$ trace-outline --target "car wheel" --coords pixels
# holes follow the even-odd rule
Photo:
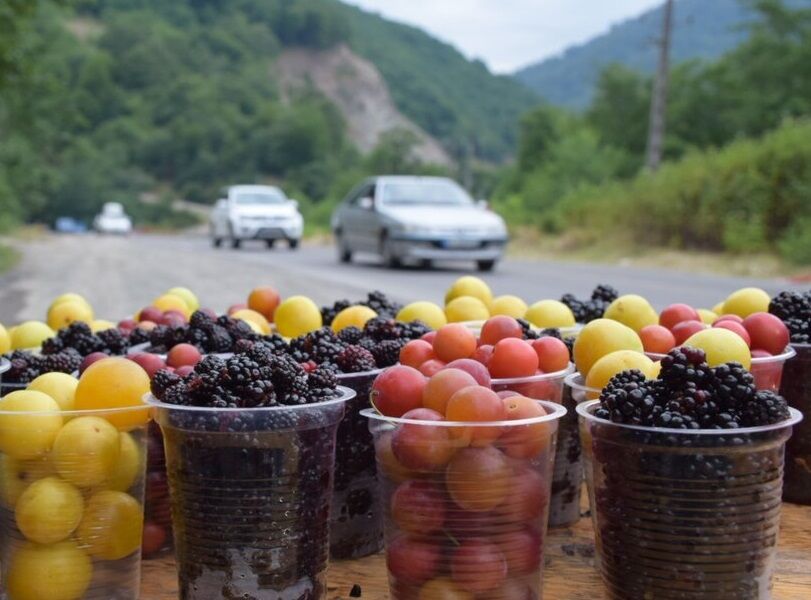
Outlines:
[[[399,268],[402,264],[400,257],[396,255],[391,243],[386,234],[384,234],[381,240],[381,249],[380,253],[382,257],[385,266],[391,268]]]
[[[477,267],[479,271],[484,272],[489,272],[493,270],[496,264],[496,260],[481,260],[477,262]]]
[[[231,241],[231,247],[234,249],[239,249],[241,246],[241,240],[237,238],[232,238]]]
[[[423,269],[427,270],[432,269],[433,265],[433,261],[429,259],[421,259],[419,265],[421,269]]]
[[[213,237],[215,238],[212,238],[212,244],[214,248],[220,248],[222,244],[222,239],[217,237]]]
[[[350,263],[352,259],[352,252],[347,246],[341,234],[338,232],[336,235],[336,245],[338,253],[338,258],[341,263]]]
[[[265,240],[266,247],[269,249],[271,249],[273,248],[275,244],[275,240],[271,239],[267,239],[269,240]]]
[[[297,239],[291,239],[289,240],[288,241],[288,245],[291,250],[295,250],[298,248],[299,244],[299,240]]]

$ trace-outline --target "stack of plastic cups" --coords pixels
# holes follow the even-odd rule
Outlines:
[[[147,410],[143,406],[117,409],[49,412],[0,411],[0,554],[2,561],[0,596],[5,600],[72,599],[136,600],[139,596],[141,540],[143,513]]]
[[[346,404],[346,413],[338,428],[336,452],[336,465],[330,539],[330,554],[333,559],[353,559],[377,553],[383,546],[382,509],[380,505],[374,446],[367,419],[360,414],[362,410],[371,406],[369,397],[374,380],[382,370],[374,370],[369,372],[338,374],[339,384],[355,391],[356,396]]]
[[[386,558],[391,600],[423,598],[474,598],[484,600],[542,599],[543,540],[546,534],[551,479],[558,423],[567,411],[557,403],[539,401],[548,414],[530,419],[489,423],[452,422],[386,418],[373,410],[362,411],[368,417],[375,444],[385,517]],[[397,457],[408,456],[408,465],[419,463],[424,467],[406,469]]]
[[[594,417],[599,400],[578,405],[589,492],[601,574],[611,600],[683,599],[700,600],[769,600],[779,531],[785,445],[801,415],[792,409],[790,419],[776,425],[728,430],[690,430],[641,427],[615,423]]]
[[[797,356],[786,364],[783,373],[781,392],[790,405],[802,413],[807,418],[795,428],[794,434],[787,444],[784,488],[783,497],[785,501],[807,505],[811,505],[811,344],[792,344]]]
[[[326,598],[326,572],[328,567],[330,512],[333,489],[336,432],[347,402],[355,396],[354,391],[341,387],[338,399],[310,404],[243,409],[227,409],[170,405],[147,396],[163,434],[172,511],[180,595],[181,600],[209,600],[213,598],[305,598],[316,600]]]
[[[159,558],[172,550],[172,525],[169,492],[166,470],[163,440],[160,428],[156,422],[150,422],[148,429],[148,439],[145,518],[145,529],[143,553],[143,559]]]
[[[577,419],[573,403],[567,399],[563,381],[573,372],[574,368],[571,364],[566,370],[516,379],[494,379],[491,383],[492,389],[497,392],[510,391],[537,400],[544,400],[561,404],[567,409],[566,415],[562,417],[558,424],[556,452],[552,477],[549,519],[549,527],[561,527],[570,525],[578,521],[580,516],[579,504],[580,490],[583,480]]]

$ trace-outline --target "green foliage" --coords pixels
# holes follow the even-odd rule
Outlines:
[[[712,150],[690,152],[681,160],[667,164],[654,174],[645,171],[627,183],[613,182],[579,189],[566,196],[557,209],[558,217],[571,225],[607,235],[626,235],[638,243],[680,248],[745,252],[776,249],[789,260],[809,262],[808,242],[811,235],[811,204],[808,200],[811,189],[811,121],[787,121],[784,125],[760,140],[738,140],[720,151]]]

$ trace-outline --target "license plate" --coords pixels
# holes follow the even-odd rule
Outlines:
[[[454,239],[450,240],[445,240],[441,242],[441,247],[449,249],[468,249],[473,248],[478,246],[478,241],[474,240]]]

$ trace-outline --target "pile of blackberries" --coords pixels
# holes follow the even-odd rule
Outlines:
[[[391,300],[382,291],[373,291],[368,293],[367,298],[356,302],[351,302],[345,299],[336,301],[332,306],[325,306],[321,308],[322,319],[324,325],[330,325],[338,313],[347,308],[354,305],[361,305],[369,307],[376,312],[379,317],[388,318],[393,319],[403,306]]]
[[[564,294],[561,298],[561,302],[569,307],[574,315],[577,323],[586,323],[602,317],[610,303],[617,299],[619,295],[618,291],[610,285],[600,284],[593,289],[590,299],[586,300],[580,300],[570,293]]]
[[[226,315],[215,317],[204,311],[196,311],[192,315],[188,324],[177,327],[159,325],[148,332],[138,329],[134,330],[130,340],[133,344],[147,342],[151,345],[149,350],[153,352],[164,353],[180,343],[188,343],[194,345],[203,353],[230,353],[235,351],[237,342],[244,340],[256,341],[262,338],[245,322]]]
[[[28,384],[41,374],[53,372],[72,373],[78,370],[84,357],[74,348],[66,348],[56,353],[39,355],[25,350],[16,350],[3,356],[10,361],[10,368],[2,376],[4,383],[21,384]]]
[[[117,328],[112,328],[94,333],[86,323],[77,321],[58,331],[57,335],[44,341],[42,345],[42,354],[47,355],[56,355],[67,349],[74,349],[83,357],[95,352],[101,352],[111,355],[124,355],[130,347],[130,337]]]
[[[737,363],[729,362],[712,368],[708,366],[704,352],[695,348],[683,347],[672,350],[662,359],[660,375],[656,380],[649,380],[638,370],[623,371],[612,378],[600,394],[601,405],[595,413],[597,417],[615,422],[642,426],[681,429],[733,429],[773,424],[789,418],[788,405],[784,398],[770,391],[758,391],[751,373]]]
[[[167,370],[158,371],[152,381],[151,390],[156,398],[167,403],[186,406],[222,408],[247,408],[302,405],[331,399],[337,396],[337,378],[332,370],[325,367],[317,367],[309,371],[289,355],[276,352],[271,346],[259,341],[244,351],[225,358],[212,355],[206,356],[185,379]]]
[[[357,373],[392,366],[398,362],[400,350],[408,341],[419,338],[431,329],[421,322],[402,323],[390,318],[378,316],[368,321],[362,330],[356,327],[347,327],[336,334],[328,326],[291,340],[289,347],[290,355],[299,363],[332,368],[344,373]]]
[[[772,299],[769,305],[769,312],[783,320],[790,332],[792,343],[811,343],[811,291],[803,292],[783,291]]]

